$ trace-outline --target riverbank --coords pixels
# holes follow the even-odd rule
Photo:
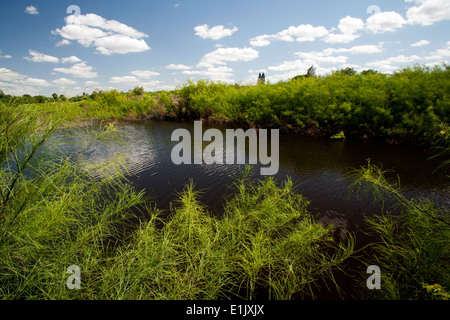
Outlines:
[[[450,91],[450,67],[445,66],[432,68],[418,66],[387,75],[374,72],[361,74],[347,74],[338,72],[324,77],[304,77],[274,84],[262,84],[254,86],[232,85],[201,80],[196,82],[189,82],[172,91],[166,91],[143,93],[139,90],[127,93],[121,93],[115,90],[76,97],[68,101],[29,105],[29,109],[44,109],[51,113],[59,109],[64,109],[68,119],[74,122],[88,120],[141,120],[192,121],[202,119],[205,123],[242,128],[278,128],[281,132],[300,135],[332,137],[339,134],[349,138],[371,139],[382,140],[389,144],[422,143],[441,131],[440,127],[450,122],[450,101],[448,95]]]

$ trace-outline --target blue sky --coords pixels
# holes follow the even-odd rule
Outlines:
[[[259,72],[265,71],[267,81],[274,83],[304,73],[313,64],[318,74],[324,75],[349,66],[359,71],[372,68],[390,74],[400,68],[416,64],[435,65],[450,60],[450,0],[375,0],[347,1],[325,0],[308,1],[292,0],[234,0],[222,1],[208,0],[122,1],[110,0],[92,1],[76,0],[64,1],[2,0],[0,15],[0,89],[11,94],[50,95],[54,92],[71,96],[95,90],[111,90],[127,91],[138,85],[143,85],[146,91],[172,89],[190,80],[206,79],[231,83],[255,83]],[[73,4],[81,11],[67,13],[67,8]]]

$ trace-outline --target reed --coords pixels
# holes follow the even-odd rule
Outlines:
[[[404,196],[398,184],[391,182],[386,176],[387,172],[372,164],[368,160],[368,165],[352,172],[349,176],[354,181],[351,187],[357,190],[369,191],[373,193],[375,201],[383,203],[389,201],[398,208],[399,214],[393,214],[386,210],[381,214],[367,219],[369,233],[379,240],[365,248],[371,252],[373,256],[365,261],[367,265],[378,265],[381,269],[381,290],[362,290],[361,294],[367,298],[402,300],[407,299],[449,299],[450,277],[450,267],[449,263],[450,253],[449,247],[450,239],[450,217],[448,207],[438,207],[428,199],[409,199]],[[365,282],[360,285],[365,288]]]

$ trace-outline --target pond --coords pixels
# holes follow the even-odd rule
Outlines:
[[[347,233],[355,234],[355,249],[361,248],[374,239],[365,234],[365,217],[381,213],[382,209],[381,205],[373,203],[371,195],[351,193],[349,187],[352,181],[345,176],[350,170],[366,165],[369,158],[372,164],[382,165],[383,169],[393,171],[392,177],[396,179],[398,174],[403,194],[408,198],[416,198],[423,197],[434,201],[436,205],[450,207],[450,188],[447,178],[442,173],[434,172],[439,162],[429,159],[431,155],[426,149],[415,146],[393,145],[367,140],[349,140],[333,141],[329,139],[280,134],[279,139],[279,169],[274,178],[280,182],[289,177],[293,180],[297,191],[305,196],[310,202],[309,210],[317,220],[327,225],[332,223],[336,239],[344,239]],[[85,166],[90,167],[109,161],[120,154],[124,154],[126,176],[138,190],[145,190],[159,208],[168,211],[172,202],[177,201],[177,194],[192,180],[195,184],[197,190],[202,190],[201,200],[213,214],[221,214],[227,197],[233,194],[233,190],[230,186],[243,169],[243,165],[231,164],[186,164],[174,165],[171,156],[172,150],[179,142],[171,140],[172,132],[177,129],[187,129],[194,137],[194,123],[182,122],[135,121],[120,123],[116,125],[122,144],[97,142],[84,151]],[[101,126],[93,124],[87,127],[57,130],[51,141],[65,154],[73,154],[84,147],[89,136],[88,132],[100,132]],[[354,286],[354,279],[344,278],[341,285],[345,292]],[[262,179],[266,176],[260,176],[259,165],[255,165],[251,179]],[[212,128],[217,128],[225,135],[226,128],[203,125],[203,131]],[[383,209],[396,213],[394,209],[387,203]],[[353,262],[351,268],[360,270],[363,266]],[[336,296],[326,294],[318,296],[324,298],[336,298]],[[204,142],[204,148],[210,142]]]

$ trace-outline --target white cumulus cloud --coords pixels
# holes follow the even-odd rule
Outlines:
[[[75,56],[72,56],[64,58],[60,61],[63,63],[76,63],[81,62],[81,58],[80,60],[79,58]]]
[[[389,73],[393,72],[413,62],[420,60],[420,57],[416,55],[407,56],[403,55],[398,55],[400,56],[389,57],[391,58],[366,63],[365,65],[371,68],[375,68],[382,72]]]
[[[28,50],[30,57],[24,57],[26,60],[34,62],[43,62],[58,63],[59,61],[60,60],[56,57],[44,54],[41,53],[33,50]]]
[[[66,25],[51,32],[55,35],[59,35],[64,38],[56,46],[69,44],[72,41],[76,41],[80,44],[86,47],[95,46],[97,52],[104,55],[132,53],[151,50],[143,38],[148,37],[148,35],[122,23],[115,20],[108,20],[96,14],[91,13],[84,15],[70,15],[65,18]]]
[[[51,82],[56,85],[63,87],[61,86],[67,86],[76,84],[76,81],[62,77],[63,78],[56,79]]]
[[[165,69],[174,70],[188,70],[192,68],[193,67],[181,64],[170,64],[166,66]]]
[[[135,70],[133,71],[129,72],[135,76],[142,78],[150,78],[155,76],[159,76],[160,74],[160,73],[149,70]]]
[[[255,59],[259,57],[259,52],[252,48],[219,48],[214,51],[206,54],[203,57],[197,66],[198,67],[212,67],[218,64],[220,65],[224,65],[228,62],[243,61],[247,62]]]
[[[407,22],[399,13],[392,11],[388,12],[380,12],[373,15],[368,18],[366,22],[366,29],[374,34],[378,34],[386,32],[392,32],[404,26]]]
[[[115,83],[130,84],[134,84],[139,83],[139,81],[136,77],[132,76],[114,76],[116,77],[111,77],[109,81],[111,83]]]
[[[25,10],[25,12],[31,15],[35,15],[39,14],[39,13],[36,7],[35,7],[31,5],[29,6],[27,6]]]
[[[421,40],[417,42],[416,42],[410,45],[413,47],[421,47],[429,44],[431,43],[427,40]]]
[[[356,33],[364,28],[364,21],[358,18],[356,18],[349,16],[345,16],[347,17],[341,19],[339,23],[338,28],[342,33],[328,33],[324,39],[326,43],[348,43],[353,41],[360,36]]]
[[[226,82],[230,83],[235,82],[230,78],[233,74],[233,70],[231,68],[224,66],[220,66],[222,67],[210,67],[205,69],[197,70],[185,70],[181,73],[188,75],[199,75],[203,77],[209,77],[211,80],[216,81]]]
[[[326,36],[329,32],[325,27],[321,26],[315,26],[308,24],[301,24],[297,26],[291,26],[277,33],[270,35],[265,34],[250,39],[250,44],[253,46],[265,46],[270,45],[272,41],[301,42],[310,42],[314,41],[318,38]]]
[[[73,65],[72,67],[68,68],[54,68],[53,71],[62,73],[66,74],[70,74],[77,78],[96,78],[98,73],[93,71],[92,72],[93,68],[92,66],[88,66],[85,62],[81,62]]]
[[[408,9],[406,15],[409,23],[416,24],[420,24],[426,26],[432,25],[437,22],[450,19],[450,1],[446,0],[409,0],[408,2],[416,2],[417,6],[414,6]]]
[[[233,27],[232,29],[228,29],[221,25],[214,26],[210,28],[207,24],[205,24],[194,27],[195,34],[203,39],[209,39],[218,40],[222,38],[227,36],[231,36],[234,32],[238,31],[238,27]]]

